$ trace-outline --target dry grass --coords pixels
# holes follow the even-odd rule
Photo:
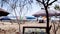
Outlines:
[[[19,28],[18,30],[19,27],[18,23],[14,23],[12,24],[8,22],[0,22],[0,34],[17,34],[18,31],[19,33]],[[42,26],[46,27],[46,23],[42,24],[43,23],[37,24],[39,23],[27,23],[23,24],[20,24],[21,29],[21,33],[22,31],[23,26],[41,26],[44,27]],[[60,34],[60,27],[57,32],[57,34]],[[53,34],[52,28],[51,30],[51,34]],[[50,22],[50,24],[51,24],[51,23]]]

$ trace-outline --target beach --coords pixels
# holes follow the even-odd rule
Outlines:
[[[17,23],[13,23],[13,24],[9,22],[0,22],[0,34],[17,34],[18,31],[19,33],[19,24]],[[46,23],[26,23],[28,22],[21,24],[20,25],[21,32],[23,32],[23,28],[24,26],[28,26],[29,28],[29,26],[42,27],[46,27]],[[57,34],[60,34],[60,27],[57,32]],[[50,32],[53,33],[52,28]],[[26,33],[28,30],[29,29],[26,29]],[[50,24],[51,26],[51,23]]]

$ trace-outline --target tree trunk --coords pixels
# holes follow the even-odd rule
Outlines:
[[[54,34],[56,34],[56,30],[55,23],[53,23],[54,29],[53,30]]]
[[[19,25],[19,34],[21,34],[20,26],[20,22]]]
[[[21,33],[20,28],[20,22],[18,20],[17,15],[15,11],[15,8],[14,11],[16,16],[17,22],[19,26],[19,33]]]
[[[49,16],[47,6],[45,6],[46,15],[47,21],[47,26],[46,30],[47,34],[50,34],[49,29]]]

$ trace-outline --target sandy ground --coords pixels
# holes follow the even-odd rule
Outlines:
[[[14,23],[12,24],[9,22],[0,22],[0,34],[17,34],[15,33],[19,32],[19,27],[18,23]],[[26,23],[24,24],[20,24],[20,28],[22,33],[23,27],[24,26],[39,26],[46,27],[46,23],[41,24],[43,23],[38,24],[40,23]],[[57,32],[57,34],[60,34],[60,27]],[[52,28],[51,30],[51,34],[53,33]],[[50,24],[51,26],[51,23]]]

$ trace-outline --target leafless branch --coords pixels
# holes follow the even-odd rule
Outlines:
[[[47,0],[47,1],[46,5],[47,3],[47,7],[50,0]]]
[[[39,0],[35,0],[37,1],[43,4],[43,2]]]
[[[58,25],[55,31],[57,31],[59,27],[59,22]]]
[[[58,0],[56,0],[52,1],[52,2],[48,4],[48,6],[53,4],[53,3],[57,1]]]
[[[42,3],[45,8],[46,6],[46,4],[44,2],[46,1],[42,0]]]

